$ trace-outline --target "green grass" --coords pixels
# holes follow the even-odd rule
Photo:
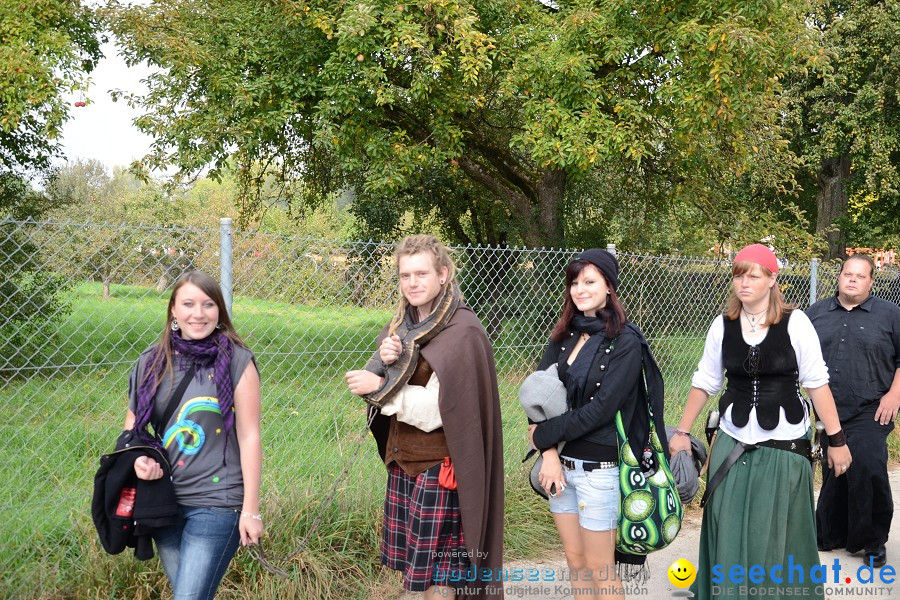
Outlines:
[[[265,541],[270,556],[283,556],[296,546],[319,514],[324,516],[308,547],[288,567],[290,578],[285,582],[265,572],[245,554],[239,554],[221,587],[219,598],[345,598],[392,597],[399,589],[398,576],[378,566],[381,507],[386,474],[365,428],[362,402],[345,391],[343,372],[362,365],[374,349],[374,336],[389,316],[388,311],[339,306],[310,307],[238,297],[233,308],[235,324],[257,356],[262,377],[264,457],[263,506],[267,530]],[[99,455],[110,449],[125,417],[127,376],[139,353],[159,335],[168,295],[139,287],[113,286],[111,299],[103,299],[100,284],[84,283],[71,292],[73,312],[61,326],[55,347],[44,352],[49,359],[27,378],[0,381],[0,404],[6,416],[0,423],[0,436],[8,450],[0,464],[0,516],[6,526],[0,532],[0,563],[3,567],[1,597],[70,598],[156,598],[167,585],[156,559],[138,564],[130,553],[110,557],[100,549],[89,515],[91,484]],[[526,448],[526,421],[517,399],[518,386],[535,365],[544,341],[520,334],[528,329],[509,323],[495,343],[502,407],[506,476],[505,546],[508,561],[539,555],[559,544],[548,510],[526,483],[529,464],[520,464]],[[667,422],[678,421],[692,370],[702,351],[703,339],[673,336],[652,342],[667,380]],[[358,461],[342,482],[335,479],[356,452]],[[336,484],[336,503],[325,504]]]

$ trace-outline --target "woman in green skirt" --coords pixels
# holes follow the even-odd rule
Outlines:
[[[799,390],[805,388],[829,437],[828,464],[838,477],[847,470],[851,461],[828,383],[828,375],[815,330],[804,313],[787,305],[775,278],[779,265],[772,250],[756,243],[744,248],[735,256],[731,294],[724,314],[716,318],[708,331],[704,353],[694,376],[682,418],[669,442],[670,454],[691,450],[688,433],[710,396],[726,388],[719,401],[719,430],[711,451],[708,485],[710,493],[703,517],[697,579],[691,591],[702,600],[718,597],[740,598],[822,597],[819,562],[816,544],[813,492],[813,474],[809,458],[811,431],[809,409]]]

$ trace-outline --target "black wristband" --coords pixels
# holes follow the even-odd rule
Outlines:
[[[837,433],[827,436],[828,442],[829,447],[839,447],[847,445],[845,434],[843,430],[839,430]]]

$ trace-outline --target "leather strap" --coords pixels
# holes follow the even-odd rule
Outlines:
[[[754,450],[760,447],[768,447],[793,452],[811,460],[811,444],[809,440],[804,438],[791,440],[767,440],[753,444],[738,442],[708,483],[701,502],[701,508],[704,507],[712,493],[724,479],[730,469],[744,453]],[[712,452],[710,447],[710,457]]]
[[[178,386],[170,397],[165,411],[161,419],[153,424],[156,437],[160,439],[165,427],[179,404],[179,400],[185,392],[196,370],[195,365],[192,364],[181,381]]]
[[[758,447],[753,444],[748,444],[741,442],[737,443],[708,483],[700,504],[702,509],[704,507],[712,493],[724,479],[730,469],[745,452],[754,450]]]
[[[812,446],[809,440],[804,438],[790,440],[768,440],[758,443],[757,446],[763,446],[770,447],[782,450],[790,451],[810,459]]]

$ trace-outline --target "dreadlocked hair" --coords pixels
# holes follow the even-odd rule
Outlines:
[[[447,276],[442,286],[439,296],[443,295],[456,279],[456,267],[450,255],[450,250],[435,237],[427,234],[419,234],[405,237],[396,245],[394,253],[395,270],[399,271],[399,263],[401,258],[418,254],[425,253],[431,256],[433,266],[436,272],[440,273],[442,269],[447,268]],[[398,289],[399,301],[389,327],[389,334],[393,334],[404,319],[409,306],[409,302],[402,293],[398,281]]]

